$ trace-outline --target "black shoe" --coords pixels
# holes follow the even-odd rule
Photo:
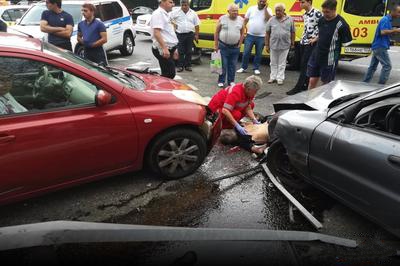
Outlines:
[[[184,68],[182,67],[178,67],[176,71],[179,72],[183,72]]]
[[[185,70],[191,72],[192,70],[192,68],[190,67],[186,67]]]
[[[293,95],[298,93],[304,90],[300,89],[299,89],[296,87],[286,92],[287,95]]]

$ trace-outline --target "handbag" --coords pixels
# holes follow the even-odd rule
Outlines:
[[[210,67],[211,73],[215,73],[221,75],[222,73],[222,63],[221,54],[219,50],[216,52],[212,52],[211,56]]]

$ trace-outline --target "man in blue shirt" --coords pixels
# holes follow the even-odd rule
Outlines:
[[[389,78],[390,73],[392,68],[391,63],[388,52],[388,49],[390,49],[390,34],[400,33],[400,28],[392,29],[392,20],[400,17],[400,6],[396,5],[391,11],[391,13],[383,17],[380,21],[377,27],[371,49],[372,49],[372,56],[370,64],[367,72],[364,78],[364,82],[370,82],[376,70],[379,63],[383,64],[378,84],[385,84]]]
[[[103,44],[107,43],[107,34],[105,25],[99,20],[95,18],[95,5],[88,3],[82,4],[82,13],[85,19],[78,24],[78,32],[77,39],[80,44],[84,46],[84,58],[96,63],[101,64],[107,65],[107,59],[106,54],[103,48]]]
[[[61,0],[46,0],[46,5],[48,10],[44,11],[41,16],[40,27],[42,32],[48,33],[48,42],[61,48],[72,51],[72,46],[70,40],[73,30],[74,23],[71,15],[61,9]]]

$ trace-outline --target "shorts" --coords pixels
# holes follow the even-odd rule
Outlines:
[[[324,83],[328,83],[331,81],[335,79],[337,62],[336,61],[334,65],[329,66],[326,64],[321,64],[318,59],[317,56],[317,50],[315,49],[310,58],[308,62],[307,69],[307,76],[311,78],[312,77],[320,77],[321,81]]]

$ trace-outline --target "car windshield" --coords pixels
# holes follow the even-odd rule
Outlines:
[[[22,17],[22,18],[19,24],[20,25],[24,26],[33,25],[40,25],[41,16],[43,11],[47,10],[46,6],[43,4],[39,4],[34,6]],[[63,5],[62,8],[64,11],[72,15],[75,24],[82,20],[81,9],[81,5],[77,4],[71,4],[67,5]]]
[[[143,90],[146,86],[144,82],[140,79],[134,75],[117,69],[95,64],[89,61],[83,59],[76,55],[71,52],[62,50],[52,45],[47,43],[43,43],[44,49],[48,53],[58,57],[62,58],[71,62],[82,66],[90,70],[95,71],[111,80],[120,84],[125,87],[131,88],[139,90]]]

